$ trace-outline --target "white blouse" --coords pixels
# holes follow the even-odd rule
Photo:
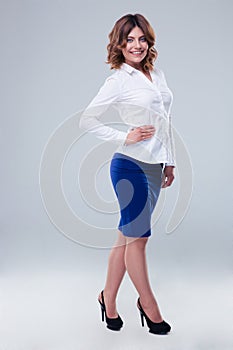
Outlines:
[[[152,82],[140,71],[125,63],[111,75],[107,78],[97,94],[82,114],[79,123],[80,128],[92,133],[101,139],[118,143],[118,147],[116,151],[137,159],[144,162],[151,163],[166,163],[166,165],[175,165],[174,154],[174,148],[170,112],[173,99],[173,95],[167,84],[163,71],[156,67],[151,73]],[[131,129],[143,125],[153,125],[155,128],[155,134],[149,139],[126,145],[125,141],[128,133]],[[123,124],[128,127],[126,131],[119,130],[100,121],[101,116],[105,113],[109,106],[113,106],[118,112]],[[115,123],[111,119],[111,124]]]

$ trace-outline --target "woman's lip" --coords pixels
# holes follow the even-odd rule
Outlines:
[[[142,54],[144,52],[142,51],[130,51],[131,54]]]

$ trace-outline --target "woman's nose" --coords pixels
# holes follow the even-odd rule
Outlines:
[[[135,43],[135,48],[141,48],[141,44],[140,40],[137,40],[136,38]]]

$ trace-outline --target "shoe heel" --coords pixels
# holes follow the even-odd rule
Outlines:
[[[105,312],[103,307],[101,307],[102,321],[103,323],[104,321]]]
[[[140,312],[141,320],[142,327],[144,327],[144,317],[143,313]]]

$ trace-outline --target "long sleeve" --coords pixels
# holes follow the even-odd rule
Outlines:
[[[161,69],[159,69],[160,77],[160,91],[163,98],[164,107],[167,114],[168,120],[168,130],[169,138],[167,148],[168,146],[169,162],[166,163],[167,166],[175,166],[175,148],[173,135],[172,128],[172,122],[171,107],[173,99],[173,95],[171,90],[168,87],[166,79],[164,73]]]
[[[118,81],[115,77],[109,76],[105,81],[104,85],[100,89],[98,93],[87,107],[81,116],[79,123],[79,127],[95,135],[99,138],[107,141],[111,141],[118,144],[124,144],[127,136],[127,132],[121,131],[103,124],[100,120],[101,116],[108,108],[112,104],[116,103],[119,98],[121,92]]]
[[[172,127],[171,114],[168,115],[169,119],[169,142],[170,144],[169,151],[171,159],[170,160],[168,163],[165,164],[168,166],[175,166],[175,150],[174,139],[172,129]]]

